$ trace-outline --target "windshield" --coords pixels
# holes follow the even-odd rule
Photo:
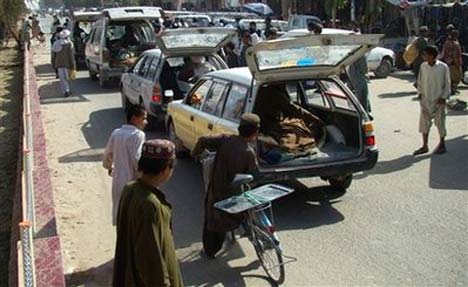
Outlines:
[[[256,55],[256,61],[259,71],[294,67],[330,66],[336,66],[349,55],[354,53],[361,46],[357,45],[344,45],[342,46],[325,46],[303,47],[296,47],[280,50],[266,51],[259,51]]]

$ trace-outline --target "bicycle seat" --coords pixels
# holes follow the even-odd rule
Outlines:
[[[250,174],[236,174],[232,182],[232,186],[235,187],[239,187],[245,184],[251,183],[253,180],[254,179],[252,175]]]

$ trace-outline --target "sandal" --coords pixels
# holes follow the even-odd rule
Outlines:
[[[422,147],[418,149],[419,150],[414,151],[413,155],[415,156],[417,155],[424,154],[428,152],[428,148],[426,147]]]
[[[436,154],[442,154],[446,153],[446,149],[445,146],[441,146],[439,145],[434,151],[433,153]]]

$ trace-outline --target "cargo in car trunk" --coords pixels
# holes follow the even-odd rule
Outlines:
[[[356,104],[349,96],[349,90],[342,86],[333,78],[313,80],[299,80],[263,85],[258,91],[253,112],[261,117],[261,128],[258,143],[258,150],[261,166],[267,167],[282,166],[297,166],[325,162],[329,162],[350,159],[359,155],[362,147],[361,119],[358,112]]]
[[[135,63],[141,53],[144,51],[155,47],[155,33],[149,22],[145,20],[139,20],[137,21],[113,21],[110,23],[105,35],[106,39],[106,46],[108,53],[109,63],[111,67],[130,67]]]

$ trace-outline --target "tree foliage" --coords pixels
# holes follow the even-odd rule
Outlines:
[[[337,11],[340,9],[344,9],[348,2],[347,0],[325,0],[325,10],[329,17],[330,16],[332,19],[332,25],[335,26],[336,20]]]
[[[14,36],[16,41],[19,43],[19,39],[18,35],[15,30],[18,21],[25,8],[23,1],[15,0],[0,0],[0,21],[5,28],[10,32],[10,34]]]

